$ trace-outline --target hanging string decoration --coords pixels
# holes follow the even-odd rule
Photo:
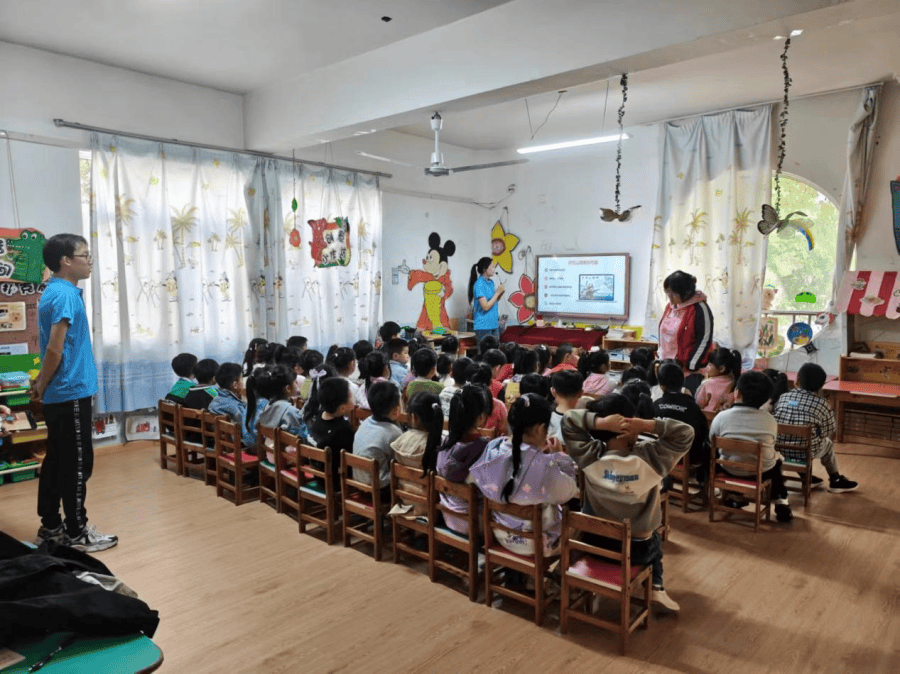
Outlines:
[[[787,232],[789,228],[799,231],[806,239],[809,251],[813,249],[814,243],[807,214],[801,211],[795,211],[788,214],[783,218],[779,217],[781,202],[781,177],[786,151],[786,131],[788,122],[789,106],[789,92],[792,81],[790,77],[788,66],[788,52],[791,41],[789,36],[785,42],[784,49],[781,56],[784,85],[783,105],[779,117],[780,136],[778,148],[778,159],[774,182],[774,186],[776,198],[774,207],[768,204],[762,205],[762,218],[758,224],[758,231],[765,236],[773,232]],[[802,219],[794,217],[799,215]]]
[[[297,219],[298,201],[296,197],[296,177],[298,170],[295,158],[295,151],[292,149],[292,166],[293,188],[293,198],[291,203],[293,226],[289,236],[289,242],[292,247],[297,248],[301,247],[301,236],[297,226]]]
[[[601,219],[606,222],[611,222],[617,220],[621,222],[625,222],[629,221],[634,213],[640,206],[634,206],[624,211],[621,210],[620,201],[621,175],[622,143],[624,133],[623,128],[623,122],[625,111],[625,105],[627,100],[628,80],[628,76],[625,72],[621,77],[620,84],[622,88],[622,102],[618,111],[618,122],[619,134],[617,146],[616,163],[615,210],[608,208],[601,208]]]

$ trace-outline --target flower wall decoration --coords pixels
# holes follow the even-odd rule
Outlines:
[[[491,240],[492,259],[501,269],[508,273],[512,273],[512,252],[516,247],[520,241],[519,237],[513,234],[505,232],[500,221],[497,221],[491,232]]]
[[[519,290],[511,294],[508,301],[517,309],[517,320],[521,324],[533,318],[536,306],[536,290],[533,280],[524,274],[520,277],[519,284]]]

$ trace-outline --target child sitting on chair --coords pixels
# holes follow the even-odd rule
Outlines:
[[[484,424],[492,407],[492,401],[489,391],[482,387],[473,385],[464,385],[451,396],[448,435],[437,457],[436,474],[452,482],[462,483],[467,480],[471,466],[480,458],[489,441],[478,432]],[[462,515],[468,514],[466,502],[454,496],[441,493],[440,500],[443,505]],[[444,520],[448,528],[463,535],[469,535],[468,522],[464,519],[451,516],[445,513]]]
[[[204,359],[197,362],[192,371],[193,376],[198,383],[191,387],[184,397],[182,405],[191,409],[206,410],[211,402],[218,394],[215,385],[215,375],[219,365],[214,359]]]
[[[835,415],[828,403],[818,395],[826,380],[826,373],[822,367],[814,363],[806,363],[800,367],[797,376],[797,387],[781,395],[775,403],[775,419],[779,424],[808,425],[812,426],[811,446],[813,459],[819,459],[829,475],[828,490],[834,494],[855,490],[859,484],[844,477],[839,471],[832,438],[836,430]],[[785,449],[785,458],[790,461],[802,463],[806,461],[806,454]],[[811,476],[811,487],[816,488],[824,482],[816,476]],[[787,445],[791,443],[791,438],[787,435],[783,439]]]
[[[420,392],[413,395],[409,403],[410,427],[391,444],[395,461],[405,466],[422,469],[422,477],[436,467],[438,450],[441,444],[443,425],[443,414],[437,394],[427,392]],[[427,508],[402,502],[393,505],[389,515],[409,518],[427,516]],[[402,479],[399,485],[402,490],[425,495],[420,489],[419,485]]]
[[[350,384],[346,379],[338,376],[320,379],[314,390],[314,398],[310,398],[311,404],[315,399],[316,409],[315,418],[310,422],[309,436],[318,448],[330,448],[332,459],[332,473],[336,490],[340,490],[340,455],[342,449],[352,453],[354,442],[354,431],[351,424],[346,417],[352,412],[354,405]]]
[[[741,354],[737,351],[719,347],[710,353],[706,371],[706,378],[696,391],[695,400],[703,411],[719,412],[730,407],[734,400],[734,391],[736,382],[741,375]]]
[[[672,362],[666,362],[658,369],[658,380],[662,393],[661,397],[654,401],[654,417],[672,418],[690,425],[694,431],[694,437],[688,456],[690,467],[695,470],[698,482],[701,486],[705,485],[708,478],[710,459],[708,420],[692,396],[684,392],[684,373],[682,367]]]
[[[179,378],[172,387],[170,391],[165,397],[165,399],[178,404],[182,404],[186,395],[194,384],[192,377],[192,371],[198,360],[195,355],[188,353],[181,353],[172,359],[171,364],[173,371]]]
[[[578,369],[584,378],[583,391],[586,396],[599,397],[612,392],[615,387],[607,375],[609,368],[609,356],[607,351],[603,349],[590,351],[579,359]]]
[[[269,403],[259,405],[262,411],[258,414],[258,424],[266,428],[281,429],[299,437],[301,442],[307,442],[307,428],[301,417],[301,411],[292,404],[291,397],[297,393],[296,384],[297,373],[283,365],[258,369],[248,380],[248,414],[253,415],[257,406],[257,397],[263,404],[267,399]],[[274,464],[274,453],[267,450],[265,460]]]
[[[730,438],[760,443],[762,447],[762,480],[771,480],[771,498],[775,505],[776,518],[780,522],[789,522],[794,518],[787,498],[788,494],[782,476],[782,463],[775,450],[775,441],[777,433],[777,422],[772,415],[760,409],[770,398],[773,384],[763,372],[750,371],[741,375],[737,382],[736,401],[731,408],[717,414],[713,420],[710,429],[710,437]],[[740,508],[748,504],[744,501],[730,498],[725,500],[725,506]],[[741,478],[749,477],[753,474],[733,469],[725,473]],[[726,456],[728,460],[742,461],[748,458],[741,455]]]
[[[556,402],[556,407],[552,414],[549,429],[549,435],[563,441],[561,425],[564,413],[577,407],[579,400],[583,394],[583,378],[579,372],[571,370],[561,370],[552,374],[550,378],[551,386],[551,392]]]
[[[584,513],[619,522],[629,520],[632,528],[631,561],[634,565],[650,564],[652,568],[652,601],[657,608],[675,612],[681,607],[664,591],[661,542],[657,529],[661,523],[660,488],[663,479],[690,448],[694,433],[690,426],[674,419],[650,419],[634,418],[636,411],[632,402],[624,395],[610,394],[588,404],[587,410],[576,409],[565,413],[562,428],[567,450],[584,473],[585,483],[582,499]],[[618,542],[601,538],[595,544],[612,549],[618,549]],[[654,434],[655,439],[638,439],[639,434]]]
[[[236,363],[222,363],[216,373],[217,395],[209,404],[209,411],[215,414],[227,416],[231,422],[238,425],[241,433],[244,446],[248,453],[255,454],[257,442],[257,434],[256,430],[257,416],[263,406],[257,406],[254,413],[249,416],[247,406],[243,399],[244,389],[244,383],[241,365]]]
[[[369,404],[372,414],[361,423],[355,434],[353,444],[353,455],[379,460],[379,473],[383,502],[387,503],[390,498],[390,464],[393,457],[392,443],[403,433],[396,421],[400,413],[400,394],[399,387],[391,381],[381,381],[372,384],[367,394]],[[372,484],[371,475],[354,467],[352,479],[365,484]]]

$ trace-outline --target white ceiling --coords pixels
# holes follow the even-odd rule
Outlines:
[[[783,92],[780,56],[784,44],[767,35],[749,46],[677,62],[630,74],[624,126],[631,126],[781,99]],[[497,151],[614,133],[621,99],[620,77],[568,87],[562,97],[554,91],[469,110],[443,111],[442,142],[471,149]],[[793,38],[789,53],[789,68],[792,79],[791,96],[808,95],[893,78],[900,67],[900,2],[895,14],[864,19],[841,19],[832,25],[805,29],[802,35]],[[396,131],[428,139],[434,138],[427,112],[421,122],[394,127]],[[546,123],[532,139],[532,134],[547,117]]]
[[[459,20],[511,1],[507,0],[300,0],[0,0],[0,40],[37,48],[236,93],[246,93],[262,85],[332,64]],[[384,15],[393,18],[387,23],[380,20]]]
[[[778,99],[781,95],[780,43],[772,37],[793,28],[805,29],[790,48],[794,97],[894,77],[900,70],[900,0],[665,0],[552,0],[214,0],[0,0],[0,40],[29,46],[245,95],[245,123],[249,148],[284,152],[377,129],[431,139],[430,113],[439,108],[444,116],[443,141],[464,148],[505,153],[527,144],[556,101],[559,89],[567,90],[532,143],[545,143],[611,132],[620,100],[618,73],[631,72],[625,126]],[[338,106],[308,105],[309,100],[338,101]],[[525,98],[531,111],[531,128],[526,113]]]

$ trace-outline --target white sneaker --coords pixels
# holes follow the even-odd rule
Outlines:
[[[651,595],[651,602],[655,608],[659,609],[666,612],[675,613],[680,610],[679,604],[669,597],[664,589],[653,588]]]
[[[108,549],[117,545],[119,539],[114,535],[106,535],[99,532],[94,525],[90,525],[85,528],[80,535],[72,539],[69,545],[74,549],[85,552],[95,552]]]

